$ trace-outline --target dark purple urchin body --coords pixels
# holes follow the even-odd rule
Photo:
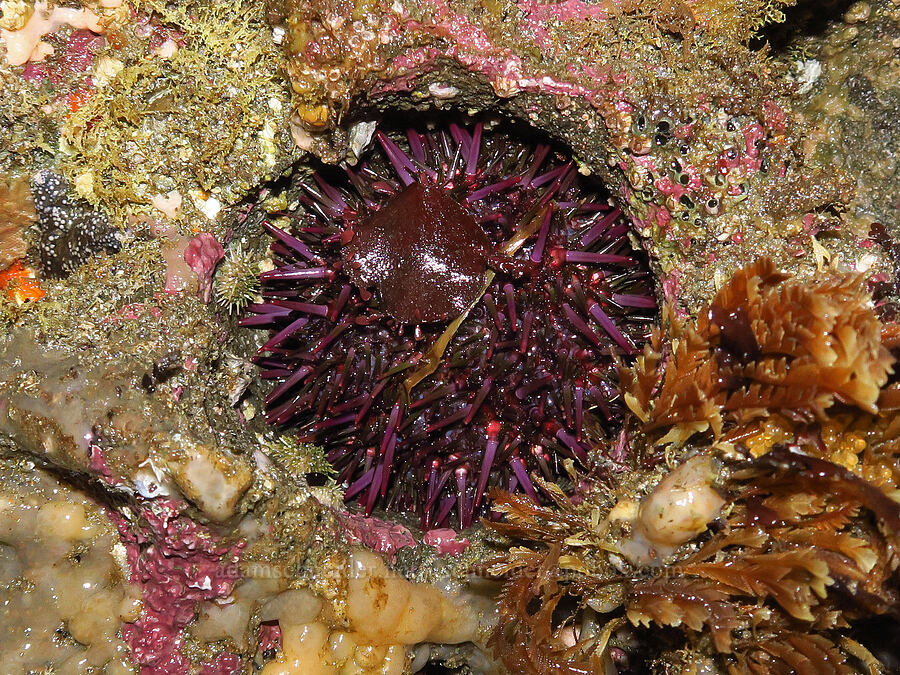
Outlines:
[[[329,184],[318,174],[304,184],[303,207],[289,233],[269,225],[276,268],[261,275],[265,303],[252,305],[243,325],[269,327],[273,333],[256,358],[264,378],[282,380],[266,399],[268,422],[298,429],[302,440],[322,445],[347,488],[346,498],[358,500],[369,512],[376,506],[419,513],[425,527],[452,521],[465,528],[486,509],[485,491],[494,485],[540,498],[533,471],[553,481],[566,457],[585,465],[590,450],[607,437],[621,409],[615,382],[614,358],[636,352],[656,311],[646,267],[635,259],[620,212],[594,200],[570,163],[563,163],[545,146],[529,147],[477,125],[472,132],[452,124],[448,131],[408,132],[405,148],[379,132],[380,147],[340,181]]]

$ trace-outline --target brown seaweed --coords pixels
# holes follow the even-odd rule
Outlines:
[[[7,183],[0,179],[0,271],[24,256],[27,250],[27,243],[25,239],[25,229],[35,221],[36,217],[27,182],[21,178]]]
[[[606,482],[587,487],[577,503],[560,496],[551,507],[538,507],[522,497],[494,495],[505,520],[489,526],[518,543],[488,569],[505,580],[500,625],[491,641],[497,655],[514,673],[595,672],[599,664],[609,665],[611,643],[636,645],[629,655],[648,666],[664,660],[663,648],[684,649],[710,659],[728,673],[827,673],[879,672],[880,665],[853,631],[858,622],[899,615],[898,548],[900,505],[891,496],[900,481],[900,422],[877,406],[896,383],[889,377],[900,331],[877,320],[859,277],[839,276],[806,285],[791,280],[764,260],[736,274],[694,324],[671,318],[668,341],[660,331],[631,369],[623,369],[623,387],[644,428],[647,444],[706,440],[721,449],[724,479],[717,488],[728,500],[714,526],[663,558],[629,556],[622,542],[636,535],[614,524],[613,511],[628,511],[610,500],[617,488]],[[594,641],[587,625],[605,625],[604,639]],[[653,637],[663,627],[669,647]],[[620,490],[619,502],[634,498]],[[681,462],[693,457],[688,447]]]
[[[708,309],[693,323],[672,318],[670,330],[671,353],[663,354],[661,334],[649,343],[633,367],[622,369],[621,375],[629,407],[641,418],[648,433],[660,435],[659,443],[682,443],[695,434],[709,431],[719,439],[727,422],[743,425],[778,411],[790,419],[809,422],[826,418],[826,410],[837,402],[876,413],[881,389],[887,382],[894,359],[881,339],[881,326],[859,275],[836,275],[810,284],[796,281],[777,271],[770,259],[764,258],[737,273],[718,293]],[[660,366],[663,384],[658,384]]]

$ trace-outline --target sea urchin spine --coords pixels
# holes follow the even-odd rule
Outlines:
[[[622,412],[613,367],[616,358],[634,353],[646,334],[655,309],[647,271],[630,245],[620,211],[597,201],[569,162],[560,161],[545,144],[532,148],[478,125],[471,131],[454,124],[447,131],[407,132],[404,144],[380,132],[376,136],[381,152],[373,151],[355,168],[329,182],[321,172],[300,182],[303,195],[290,232],[268,224],[276,267],[260,275],[264,302],[251,305],[242,325],[270,328],[271,336],[255,359],[263,377],[281,381],[266,398],[268,422],[298,429],[301,440],[323,445],[351,500],[357,500],[369,513],[376,506],[420,513],[424,527],[452,521],[465,528],[486,509],[485,493],[493,485],[540,499],[541,486],[532,477],[556,478],[566,457],[583,464]]]

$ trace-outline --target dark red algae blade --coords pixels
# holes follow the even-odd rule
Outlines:
[[[481,227],[444,189],[415,182],[395,196],[381,209],[360,223],[345,248],[350,278],[360,288],[378,288],[383,309],[403,324],[443,320],[459,314],[476,299],[483,285],[490,243]]]

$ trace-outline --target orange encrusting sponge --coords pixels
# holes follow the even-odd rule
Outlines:
[[[41,287],[33,269],[24,265],[21,261],[17,261],[0,273],[0,290],[4,290],[7,297],[21,304],[27,301],[39,301],[46,293]]]

